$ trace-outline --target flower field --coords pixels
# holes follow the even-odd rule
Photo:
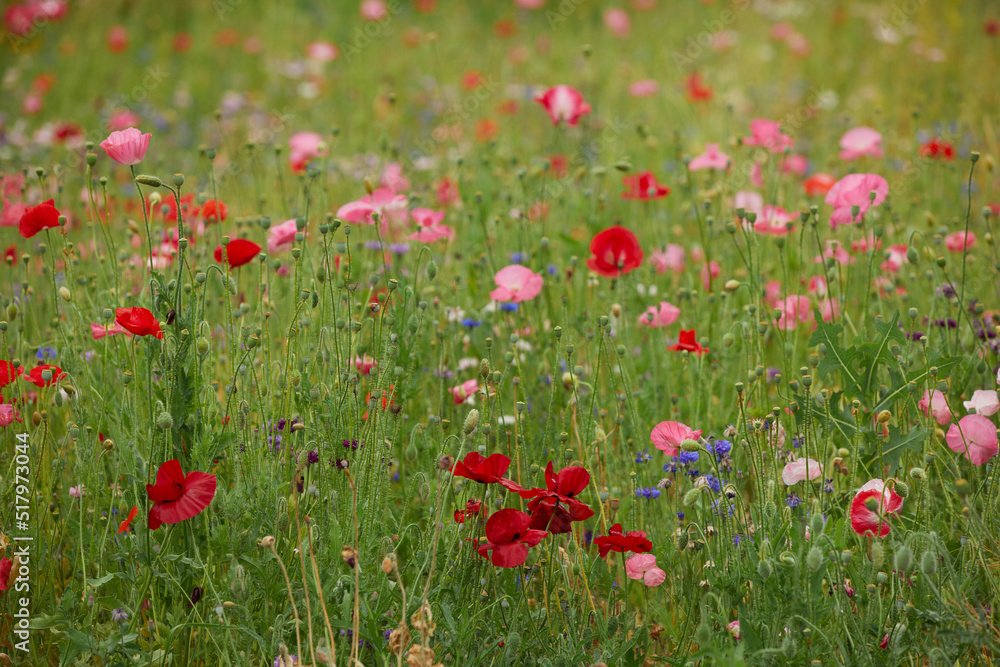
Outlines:
[[[0,118],[0,665],[312,666],[995,665],[1000,638],[993,612],[1000,599],[998,436],[1000,365],[999,120],[1000,10],[986,2],[743,0],[498,0],[176,1],[17,0],[4,7]]]

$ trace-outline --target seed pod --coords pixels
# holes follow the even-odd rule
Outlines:
[[[230,591],[233,597],[241,600],[245,592],[245,587],[246,571],[243,565],[236,564],[233,570],[232,578],[230,584]]]
[[[286,532],[289,526],[290,522],[289,514],[287,512],[283,512],[278,515],[276,523],[276,530],[278,533],[282,533]]]
[[[912,553],[909,547],[905,543],[896,549],[894,559],[895,569],[901,572],[904,572],[909,569],[912,563]]]
[[[881,542],[875,542],[872,546],[871,554],[873,563],[877,569],[881,569],[884,563],[884,550]]]
[[[689,539],[689,533],[685,530],[681,530],[681,532],[677,535],[676,540],[676,545],[679,551],[683,551],[687,547]]]
[[[701,490],[697,488],[693,488],[686,492],[683,498],[683,505],[689,508],[693,506],[697,501]]]

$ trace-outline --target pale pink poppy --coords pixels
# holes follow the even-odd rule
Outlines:
[[[739,620],[735,620],[730,622],[727,626],[727,630],[738,642],[741,638],[740,624]]]
[[[892,488],[887,488],[885,482],[881,479],[876,478],[871,480],[862,486],[851,502],[850,517],[852,529],[861,536],[870,533],[878,537],[884,537],[890,532],[891,528],[888,521],[888,517],[899,512],[903,504],[903,498]],[[877,501],[877,512],[868,508],[867,501],[874,497]]]
[[[41,111],[43,107],[43,100],[40,94],[34,93],[30,93],[24,97],[21,107],[22,112],[29,115],[34,115]]]
[[[703,264],[699,274],[703,287],[707,292],[710,289],[711,281],[720,275],[720,266],[716,261],[712,260],[707,264]]]
[[[5,227],[15,227],[19,226],[20,219],[24,215],[28,208],[27,204],[23,202],[13,202],[4,200],[3,214],[0,217],[0,226]]]
[[[964,416],[957,424],[952,424],[946,435],[946,441],[950,449],[957,453],[963,454],[975,465],[980,466],[998,454],[998,437],[997,428],[987,417],[977,414]]]
[[[315,62],[324,63],[330,62],[338,58],[340,54],[340,49],[336,45],[326,41],[316,41],[307,45],[306,50],[306,54],[307,58]]]
[[[411,186],[410,182],[402,173],[402,165],[397,162],[387,163],[384,168],[381,177],[381,186],[388,189],[397,194],[405,192],[409,190]]]
[[[685,260],[686,251],[681,245],[671,243],[661,250],[654,250],[651,254],[651,260],[658,275],[665,273],[669,270],[675,273],[683,273],[686,267]]]
[[[474,379],[470,379],[457,386],[451,388],[450,390],[453,396],[454,403],[457,405],[468,402],[471,405],[474,401],[474,397],[479,390],[479,386],[478,381]]]
[[[794,27],[789,23],[785,21],[780,21],[772,25],[769,30],[770,38],[775,41],[784,41],[795,32]]]
[[[683,423],[675,421],[664,421],[657,424],[651,431],[650,438],[655,447],[671,457],[677,457],[682,442],[687,439],[696,440],[702,435],[702,430],[695,431]]]
[[[382,21],[388,17],[388,8],[385,0],[364,0],[361,4],[359,9],[361,17],[367,21]]]
[[[771,205],[767,205],[759,215],[753,225],[753,231],[759,234],[777,236],[785,236],[791,231],[787,223],[792,222],[796,217],[788,212],[783,208]]]
[[[780,153],[793,145],[793,140],[781,132],[779,122],[766,119],[753,119],[750,124],[751,136],[743,138],[743,144],[750,146],[760,146],[773,153]]]
[[[129,110],[117,110],[112,113],[109,118],[107,124],[108,129],[112,131],[119,131],[139,125],[141,120],[138,114]]]
[[[707,169],[725,170],[729,166],[731,159],[728,155],[719,151],[719,144],[715,143],[707,143],[705,152],[695,157],[689,162],[688,167],[691,171]]]
[[[966,235],[966,231],[959,231],[949,234],[945,238],[945,245],[950,252],[955,253],[959,253],[974,247],[977,241],[976,235],[971,231]]]
[[[585,102],[581,93],[572,87],[565,85],[557,85],[547,90],[543,93],[535,97],[535,101],[541,104],[549,115],[553,123],[557,125],[564,121],[571,126],[577,126],[580,117],[591,112],[591,106]]]
[[[757,188],[764,188],[763,171],[762,166],[760,162],[754,162],[751,169],[750,176],[750,181],[753,186]]]
[[[496,301],[518,303],[533,299],[540,293],[544,282],[542,276],[519,264],[513,264],[500,269],[494,277],[497,288],[490,292],[490,298]]]
[[[301,173],[312,159],[326,156],[327,148],[320,133],[308,131],[294,133],[289,139],[289,160],[292,171],[296,173]]]
[[[128,336],[132,336],[132,333],[127,330],[116,322],[110,324],[107,328],[100,324],[91,322],[91,327],[93,340],[100,340],[107,336],[122,334]]]
[[[881,146],[882,136],[878,131],[866,126],[859,126],[847,131],[840,139],[841,150],[839,156],[841,160],[853,160],[865,156],[880,158],[884,155]]]
[[[822,465],[818,462],[812,459],[801,457],[795,461],[787,463],[782,470],[782,481],[788,486],[794,485],[804,480],[814,480],[819,478],[822,474]]]
[[[733,209],[743,208],[746,213],[753,213],[758,216],[762,215],[764,207],[763,196],[754,191],[745,190],[737,192],[734,196],[732,205]]]
[[[603,17],[604,24],[614,36],[621,39],[626,38],[629,34],[631,26],[631,22],[630,17],[625,10],[618,8],[609,8],[604,12]]]
[[[824,322],[830,322],[839,318],[840,316],[840,307],[839,302],[828,297],[821,301],[820,306],[821,315]]]
[[[112,132],[100,145],[110,158],[122,165],[129,166],[139,164],[143,159],[148,148],[151,136],[150,132],[145,134],[135,128],[129,128],[125,130]]]
[[[672,324],[678,319],[680,312],[679,308],[668,302],[660,302],[658,306],[649,306],[645,312],[640,316],[638,321],[640,325],[645,325],[654,328],[659,328],[668,326]]]
[[[782,314],[775,325],[781,330],[786,331],[796,330],[797,324],[810,322],[813,318],[810,301],[808,297],[803,295],[793,295],[786,298],[778,307],[782,312]]]
[[[411,234],[408,239],[426,243],[432,243],[444,239],[452,239],[456,236],[450,226],[442,224],[446,211],[435,211],[424,208],[413,209],[411,214],[414,221],[418,226],[418,231]]]
[[[796,153],[792,153],[785,156],[782,166],[782,172],[785,174],[792,174],[800,177],[805,175],[809,167],[809,161],[804,155]]]
[[[373,193],[353,202],[344,205],[339,208],[336,217],[355,224],[374,224],[374,213],[381,215],[383,228],[390,221],[398,223],[406,220],[408,199],[405,195],[397,195],[387,188],[378,188]]]
[[[811,45],[807,38],[801,33],[796,31],[790,35],[785,41],[791,52],[795,55],[802,57],[808,56],[811,51]]]
[[[648,97],[656,94],[659,89],[659,85],[656,80],[648,79],[633,82],[629,85],[628,90],[629,95],[636,97]]]
[[[627,576],[631,579],[640,580],[648,587],[653,587],[662,584],[666,578],[666,573],[656,565],[656,558],[653,554],[647,553],[636,553],[625,561],[625,568]]]
[[[7,427],[16,420],[16,414],[13,405],[6,403],[0,404],[0,427]]]
[[[887,256],[885,261],[881,263],[880,267],[884,271],[892,273],[898,272],[904,264],[908,263],[907,254],[908,247],[904,244],[897,244],[890,246],[887,250]]]
[[[963,402],[964,407],[971,412],[988,417],[1000,411],[1000,401],[996,390],[975,390],[970,400]]]
[[[814,257],[814,263],[819,264],[823,264],[826,259],[834,258],[838,264],[845,265],[854,263],[855,259],[848,252],[840,243],[832,239],[828,239],[825,243],[825,250],[822,256],[818,256]]]
[[[268,230],[268,239],[267,243],[268,253],[272,255],[291,248],[294,242],[295,236],[298,230],[296,220],[293,218],[273,227]]]
[[[933,417],[939,425],[943,425],[947,424],[951,421],[952,415],[944,394],[940,391],[935,389],[932,393],[930,390],[925,390],[923,396],[918,402],[918,408],[928,417]]]
[[[828,288],[826,278],[823,276],[818,275],[810,278],[807,288],[808,293],[823,297],[827,296]]]
[[[781,282],[777,280],[770,280],[765,285],[765,300],[772,309],[779,306],[783,301],[782,294],[783,290]]]
[[[830,189],[825,198],[825,202],[833,206],[835,210],[830,217],[830,223],[833,228],[839,225],[860,222],[861,218],[871,207],[880,205],[886,198],[889,188],[887,181],[881,176],[874,174],[862,174],[856,173],[848,175],[841,179]],[[858,216],[852,220],[851,212],[854,205],[859,208]],[[873,191],[875,195],[874,201],[870,198]]]

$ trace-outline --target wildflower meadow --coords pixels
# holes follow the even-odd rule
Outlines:
[[[318,666],[995,665],[1000,658],[1000,582],[998,438],[1000,363],[1000,173],[1000,10],[995,3],[912,0],[170,0],[10,0],[3,10],[0,97],[0,665]]]

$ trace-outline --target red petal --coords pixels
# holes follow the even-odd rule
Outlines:
[[[528,548],[525,544],[517,543],[511,544],[499,544],[493,546],[492,562],[496,567],[510,568],[517,567],[521,565],[526,561],[528,553]]]

